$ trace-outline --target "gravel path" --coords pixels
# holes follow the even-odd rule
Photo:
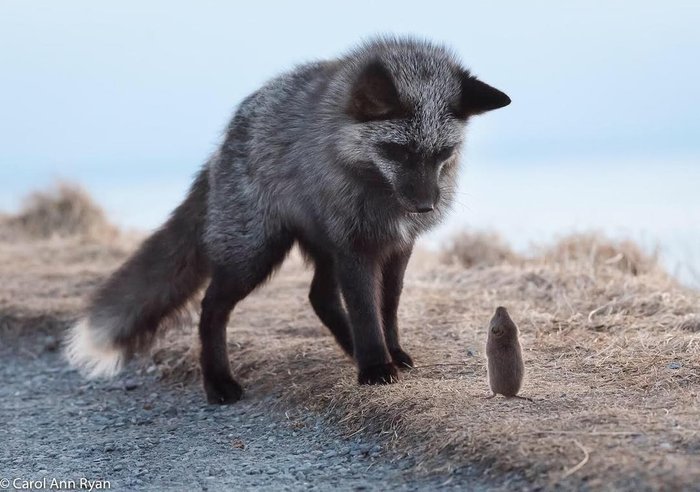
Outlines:
[[[176,388],[159,382],[154,374],[130,374],[109,382],[87,382],[66,366],[59,354],[56,341],[51,336],[37,335],[32,337],[3,341],[0,354],[0,479],[51,480],[106,479],[114,490],[399,490],[444,490],[485,489],[488,485],[471,470],[464,469],[450,475],[425,477],[406,471],[415,464],[411,458],[392,456],[366,437],[345,438],[316,416],[284,414],[270,408],[271,400],[253,396],[232,406],[219,407],[206,405],[198,386]]]

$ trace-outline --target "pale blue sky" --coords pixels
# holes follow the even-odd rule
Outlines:
[[[0,2],[0,109],[0,142],[3,178],[8,168],[25,173],[48,170],[65,174],[127,166],[139,170],[192,169],[216,144],[221,130],[238,101],[270,76],[304,60],[334,56],[376,32],[410,33],[445,42],[480,76],[510,94],[514,102],[509,109],[491,115],[474,124],[473,139],[480,156],[509,161],[609,156],[700,155],[700,64],[697,60],[700,49],[700,4],[693,2],[461,2],[454,1],[342,2],[15,1]]]
[[[668,223],[647,217],[656,205],[688,219],[676,228],[688,232],[700,221],[697,197],[680,195],[693,181],[700,186],[700,29],[700,3],[690,1],[540,2],[379,1],[313,2],[47,1],[0,0],[0,208],[14,208],[24,192],[57,178],[77,180],[94,191],[120,223],[150,228],[158,223],[184,192],[190,177],[218,143],[220,134],[238,101],[272,75],[303,61],[334,56],[375,33],[414,34],[450,45],[476,74],[512,96],[512,106],[478,118],[471,124],[466,155],[464,209],[457,211],[453,221],[495,227],[513,218],[508,209],[526,210],[533,201],[557,212],[551,219],[535,207],[519,238],[538,239],[540,230],[556,231],[577,226],[615,229],[623,226],[661,236]],[[488,200],[499,186],[506,186],[513,204]],[[643,193],[643,187],[658,183],[665,192]],[[526,192],[538,189],[537,201]],[[547,193],[569,187],[569,193]],[[609,215],[594,210],[619,210]]]

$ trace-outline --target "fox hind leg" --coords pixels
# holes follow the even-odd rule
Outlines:
[[[207,289],[203,300],[199,328],[201,347],[200,361],[205,392],[209,403],[224,404],[232,403],[239,400],[243,392],[242,388],[232,377],[226,346],[226,328],[231,311],[237,302],[243,297],[241,288],[228,278],[225,270],[218,269],[213,272],[212,279]]]
[[[215,266],[212,270],[212,277],[202,302],[202,311],[199,326],[201,345],[200,361],[205,392],[209,403],[218,404],[229,404],[238,401],[242,395],[242,386],[232,377],[226,342],[226,329],[231,312],[237,303],[245,297],[268,277],[276,266],[280,264],[291,247],[293,241],[289,236],[268,242],[263,248],[242,250],[246,253],[239,256],[235,262],[222,266]]]

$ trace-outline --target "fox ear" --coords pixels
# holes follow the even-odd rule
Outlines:
[[[407,112],[401,103],[396,87],[388,70],[378,61],[372,61],[364,67],[354,83],[351,90],[350,99],[346,111],[351,117],[360,122],[392,119],[404,117]]]
[[[512,101],[505,93],[479,80],[467,72],[461,72],[460,76],[461,82],[461,94],[456,108],[455,109],[455,114],[458,118],[463,119],[509,105]]]

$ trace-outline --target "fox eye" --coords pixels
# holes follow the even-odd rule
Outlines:
[[[437,162],[442,162],[446,160],[451,157],[454,151],[455,147],[453,146],[449,146],[443,148],[435,154],[435,158]]]
[[[406,163],[414,159],[415,155],[406,145],[399,144],[388,142],[379,144],[378,148],[382,156],[387,159],[395,162]]]

